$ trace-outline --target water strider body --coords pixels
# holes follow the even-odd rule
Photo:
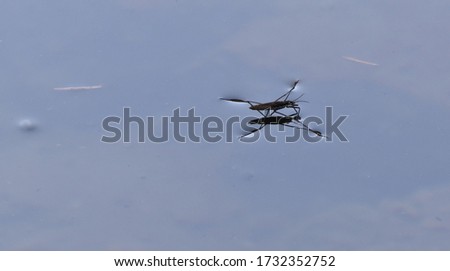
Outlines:
[[[226,98],[219,98],[222,100],[234,102],[246,103],[250,104],[250,109],[255,110],[259,112],[264,115],[261,111],[266,111],[266,115],[271,116],[279,110],[286,108],[292,108],[298,113],[300,112],[300,108],[297,102],[307,102],[305,101],[300,101],[300,99],[304,94],[293,100],[288,100],[289,96],[296,87],[300,80],[294,82],[293,87],[287,92],[274,101],[270,102],[262,103],[253,101],[238,99],[230,98],[232,99]],[[272,113],[269,112],[272,111]]]

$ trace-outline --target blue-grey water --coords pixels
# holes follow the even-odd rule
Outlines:
[[[5,1],[0,2],[0,249],[9,250],[450,250],[450,170],[449,165],[450,73],[450,3],[446,1],[289,1],[153,1],[139,0],[57,1]],[[132,143],[102,143],[102,120],[109,116],[121,116],[125,106],[136,116],[161,118],[179,107],[183,116],[192,107],[200,117],[258,116],[246,106],[219,101],[219,97],[235,97],[267,102],[285,93],[295,79],[301,79],[300,87],[293,92],[295,98],[303,92],[302,115],[325,117],[325,106],[332,106],[334,116],[349,115],[340,128],[350,142],[341,142],[334,136],[332,142],[269,143],[261,139],[252,145],[235,140],[241,131],[233,132],[234,143],[179,143],[172,139],[168,143],[137,142],[136,126],[132,126]],[[102,88],[83,90],[54,90],[58,88],[98,85]],[[293,131],[273,133],[278,139]]]

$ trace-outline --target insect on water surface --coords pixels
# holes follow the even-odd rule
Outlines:
[[[300,108],[297,102],[307,102],[300,100],[304,93],[297,98],[293,100],[288,100],[289,96],[296,87],[300,80],[294,81],[294,83],[292,88],[287,92],[275,100],[275,101],[263,103],[259,102],[239,99],[229,98],[219,98],[222,100],[229,101],[233,102],[246,103],[250,104],[250,110],[256,110],[264,115],[261,111],[265,111],[268,116],[272,115],[279,110],[286,108],[292,108],[298,113],[300,112]],[[273,112],[269,114],[270,110]]]
[[[253,125],[259,124],[260,126],[239,137],[242,138],[259,131],[267,125],[281,125],[298,129],[306,130],[315,134],[320,137],[326,137],[319,131],[313,130],[311,129],[301,121],[299,102],[307,102],[299,100],[304,94],[293,100],[289,100],[289,96],[296,87],[300,80],[296,80],[290,90],[275,100],[275,101],[263,103],[253,101],[231,98],[219,98],[222,100],[241,103],[247,103],[250,105],[249,109],[258,111],[263,117],[250,120],[248,123]],[[287,115],[278,111],[286,108],[290,108],[294,109],[295,113],[290,115]],[[290,124],[292,123],[302,124],[301,127]],[[275,113],[279,114],[274,116]]]

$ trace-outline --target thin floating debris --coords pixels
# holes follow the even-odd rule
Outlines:
[[[54,88],[54,90],[61,91],[71,91],[76,90],[74,91],[81,90],[88,90],[99,89],[103,87],[102,85],[93,85],[91,86],[76,86],[62,87],[58,87]]]
[[[342,56],[344,59],[358,63],[367,65],[378,66],[378,64],[376,63],[363,60],[348,56]]]

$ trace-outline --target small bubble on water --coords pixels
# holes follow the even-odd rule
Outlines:
[[[34,121],[30,119],[23,119],[18,122],[18,127],[22,130],[27,132],[31,132],[37,129],[37,123]]]

